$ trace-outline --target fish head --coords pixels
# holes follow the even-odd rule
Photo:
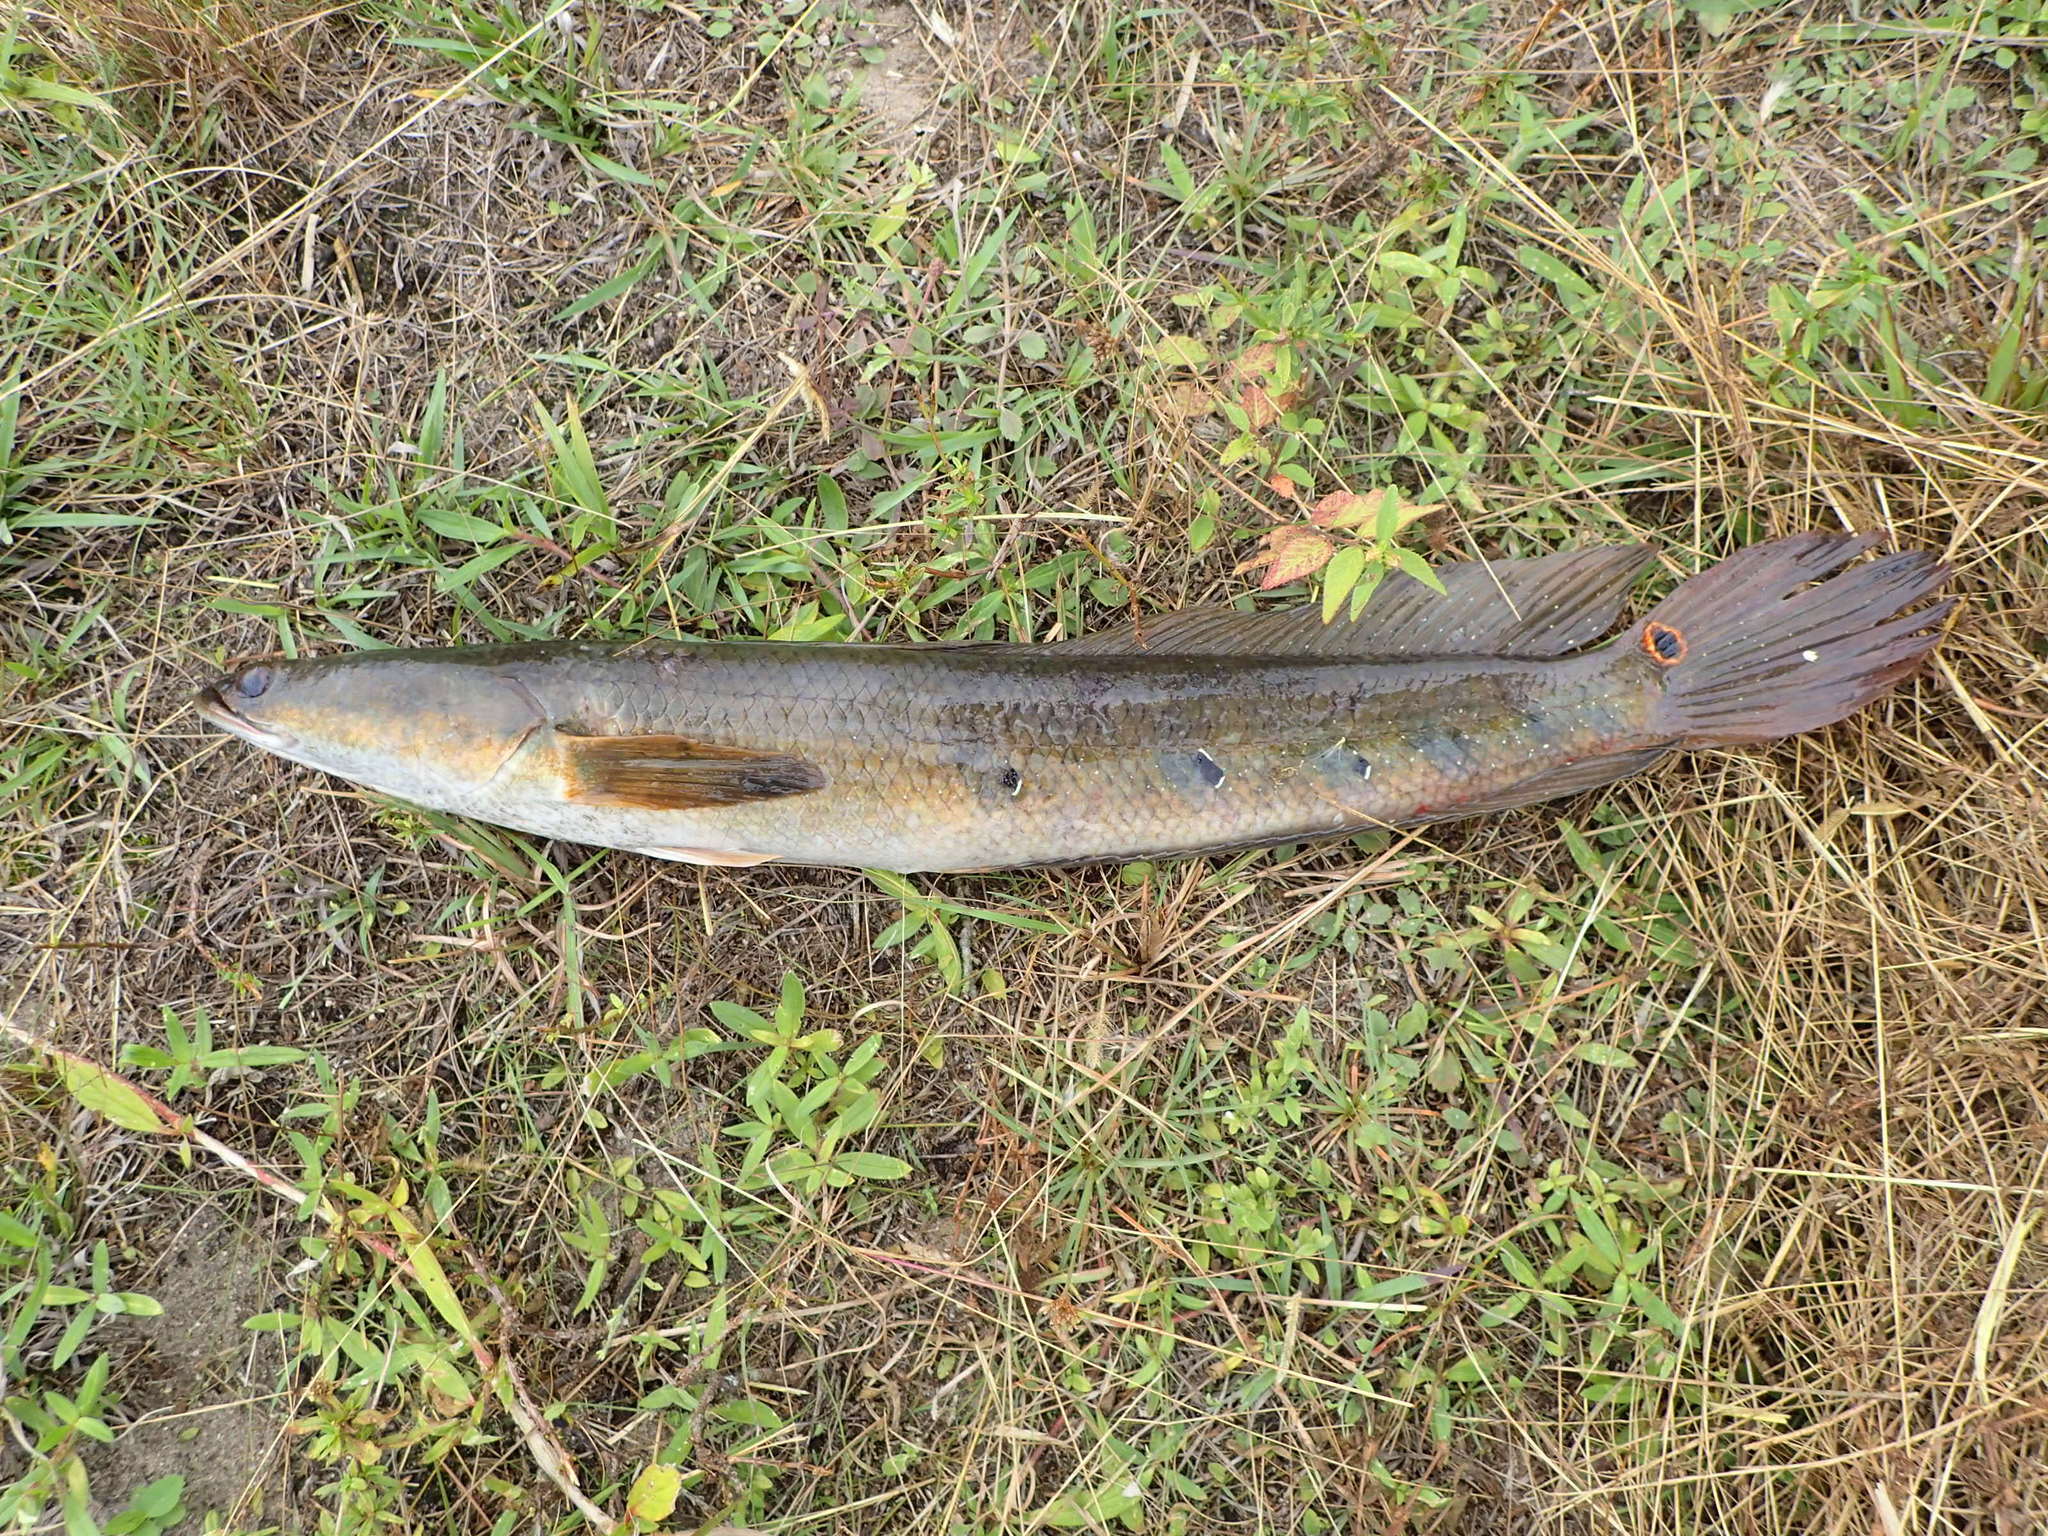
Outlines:
[[[443,808],[487,788],[547,719],[532,692],[505,671],[446,652],[372,651],[327,658],[256,657],[240,662],[200,690],[194,706],[207,721],[274,754],[404,798]]]

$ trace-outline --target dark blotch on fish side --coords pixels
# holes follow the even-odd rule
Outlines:
[[[1374,766],[1363,754],[1341,743],[1318,754],[1312,761],[1324,777],[1335,784],[1345,786],[1370,781]]]
[[[1442,771],[1451,771],[1462,767],[1468,760],[1472,737],[1453,726],[1426,733],[1420,742],[1421,750],[1432,766]]]
[[[978,744],[959,749],[954,757],[954,764],[971,794],[979,800],[1008,802],[1021,794],[1024,781],[1023,771],[1005,756]]]
[[[1186,792],[1213,791],[1221,787],[1226,777],[1225,769],[1205,750],[1198,749],[1191,752],[1161,752],[1159,759],[1163,775],[1172,786]]]

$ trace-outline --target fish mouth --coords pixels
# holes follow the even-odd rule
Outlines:
[[[295,737],[275,728],[259,725],[238,712],[227,701],[222,683],[213,683],[199,690],[194,700],[194,707],[200,715],[214,725],[265,749],[273,751],[282,751],[296,745]]]

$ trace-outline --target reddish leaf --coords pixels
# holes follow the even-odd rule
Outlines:
[[[1180,420],[1196,419],[1213,412],[1217,399],[1206,386],[1193,379],[1183,379],[1171,383],[1157,400],[1157,406],[1163,415]]]
[[[1320,528],[1351,528],[1361,526],[1373,520],[1382,496],[1391,493],[1378,490],[1361,493],[1339,490],[1325,495],[1315,503],[1310,520]]]
[[[1374,538],[1384,541],[1410,523],[1438,510],[1442,503],[1420,504],[1408,503],[1397,487],[1374,488],[1362,493],[1335,491],[1319,499],[1312,510],[1311,520],[1317,527],[1336,529],[1371,529]]]
[[[1261,431],[1273,425],[1283,413],[1292,409],[1305,398],[1305,390],[1299,376],[1291,369],[1283,369],[1283,363],[1291,363],[1298,355],[1295,349],[1271,342],[1262,342],[1249,347],[1231,363],[1227,371],[1227,383],[1237,386],[1237,399],[1247,418],[1250,431]],[[1278,382],[1284,370],[1289,376],[1285,385]]]
[[[1276,493],[1289,499],[1299,501],[1301,494],[1301,490],[1292,479],[1280,472],[1268,477],[1267,486]]]
[[[1275,528],[1264,536],[1261,553],[1241,564],[1237,569],[1240,573],[1266,567],[1259,586],[1265,590],[1298,581],[1320,570],[1335,552],[1331,541],[1307,527],[1296,524]]]
[[[1239,402],[1247,417],[1250,430],[1261,431],[1273,425],[1280,417],[1281,407],[1264,387],[1247,383],[1240,388]]]
[[[1280,353],[1280,347],[1274,342],[1260,342],[1246,349],[1231,365],[1230,374],[1234,380],[1242,382],[1269,377],[1276,368]]]

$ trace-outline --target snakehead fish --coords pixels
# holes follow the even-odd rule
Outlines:
[[[1637,545],[1441,567],[1442,595],[1406,575],[1388,578],[1357,621],[1322,623],[1319,613],[1185,609],[1063,643],[932,645],[645,641],[386,651],[244,663],[203,691],[197,706],[211,722],[269,751],[407,801],[542,835],[708,864],[796,863],[948,871],[1195,854],[1504,810],[1609,784],[1685,749],[1766,741],[1839,721],[1915,670],[1953,600],[1905,611],[1936,592],[1948,573],[1925,553],[1898,553],[1850,565],[1873,540],[1811,532],[1753,546],[1677,587],[1663,603],[1602,646],[1651,551]]]

